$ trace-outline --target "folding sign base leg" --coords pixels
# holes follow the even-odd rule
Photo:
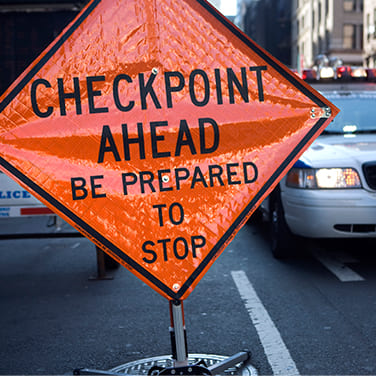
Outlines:
[[[89,277],[89,280],[113,280],[113,276],[107,274],[105,260],[105,254],[100,248],[96,246],[97,262],[97,274],[98,275]]]
[[[234,368],[237,364],[248,362],[246,361],[250,360],[251,355],[249,351],[242,351],[228,358],[209,367],[208,368],[208,369],[211,373],[211,375],[217,375],[221,373],[230,368]]]
[[[83,368],[81,369],[76,369],[73,371],[73,375],[78,376],[78,375],[85,376],[102,376],[100,375],[107,376],[105,375],[112,376],[124,376],[124,374],[121,374],[115,373],[111,371],[98,370],[94,369]]]
[[[119,366],[107,371],[92,369],[77,369],[73,371],[74,375],[90,376],[98,375],[126,376],[153,375],[167,375],[182,376],[193,375],[197,376],[202,375],[231,375],[254,376],[258,375],[257,371],[250,363],[250,354],[247,350],[226,358],[216,355],[195,354],[189,355],[189,359],[194,359],[193,363],[181,367],[167,366],[171,360],[171,356],[161,356],[135,361],[125,364]],[[151,367],[152,364],[157,364]],[[210,365],[208,367],[208,360]]]
[[[187,341],[184,317],[183,302],[178,300],[174,301],[170,301],[170,311],[171,325],[170,329],[172,352],[172,357],[174,362],[172,367],[164,368],[160,366],[154,366],[149,370],[148,375],[214,375],[224,372],[227,369],[234,367],[238,364],[246,361],[250,358],[250,354],[248,351],[240,352],[220,362],[208,367],[203,359],[194,364],[189,364],[188,360]]]
[[[187,341],[184,318],[183,306],[183,302],[178,300],[170,301],[170,320],[171,318],[170,332],[172,352],[172,357],[156,357],[137,361],[125,364],[107,371],[91,369],[77,369],[73,371],[74,375],[112,375],[116,376],[135,375],[162,375],[185,376],[192,375],[199,376],[204,375],[208,376],[213,375],[218,375],[231,369],[232,371],[240,371],[244,364],[244,369],[253,373],[242,373],[239,375],[258,375],[254,368],[246,363],[250,360],[250,352],[243,351],[229,357],[220,357],[213,362],[214,355],[194,355],[197,357],[191,358],[190,364],[187,348]],[[230,373],[234,376],[234,372]]]
[[[148,375],[162,375],[185,376],[192,375],[199,376],[204,375],[208,376],[215,375],[219,375],[229,369],[234,368],[240,364],[247,362],[250,358],[250,354],[247,350],[236,354],[214,364],[208,367],[203,359],[194,364],[189,364],[185,366],[164,368],[159,366],[155,366],[149,369]],[[257,375],[256,373],[251,375]]]

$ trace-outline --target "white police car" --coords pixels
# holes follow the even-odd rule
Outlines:
[[[44,215],[53,215],[53,212],[33,196],[5,174],[0,171],[0,218],[31,216]]]
[[[352,84],[336,84],[314,86],[342,111],[301,157],[268,198],[262,203],[261,208],[271,225],[272,250],[275,257],[280,258],[289,256],[295,245],[294,236],[318,238],[362,238],[369,237],[376,238],[376,84],[364,83]]]

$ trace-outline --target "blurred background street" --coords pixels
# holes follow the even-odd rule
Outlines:
[[[375,244],[369,241],[358,243],[309,242],[302,253],[289,261],[281,262],[272,257],[265,227],[259,223],[252,223],[245,226],[200,282],[195,290],[184,303],[188,338],[188,352],[231,355],[248,348],[252,354],[252,363],[261,375],[275,374],[272,368],[278,368],[286,374],[293,366],[301,375],[374,375],[376,362],[374,343],[376,332],[374,314],[376,307]],[[71,375],[75,368],[109,369],[142,358],[171,354],[169,332],[169,315],[168,302],[122,267],[112,272],[114,280],[91,281],[90,277],[97,273],[95,245],[83,238],[19,240],[2,240],[0,244],[0,360],[0,375]],[[253,301],[253,308],[263,308],[270,318],[263,329],[258,328],[240,295],[242,275],[247,278],[260,302]],[[343,267],[344,275],[337,275],[311,253],[321,253]],[[288,350],[289,357],[279,366],[273,358],[273,351],[282,352]],[[44,218],[34,222],[34,230],[44,231]],[[18,221],[17,228],[30,231],[29,222]],[[350,269],[354,274],[352,279],[342,282],[340,277],[347,276]],[[271,337],[271,344],[264,344],[270,333]]]

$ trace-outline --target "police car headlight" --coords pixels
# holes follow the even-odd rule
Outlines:
[[[361,188],[361,184],[359,175],[355,169],[349,168],[335,168],[307,169],[293,168],[287,175],[286,185],[289,187],[308,189],[336,189],[357,188]]]

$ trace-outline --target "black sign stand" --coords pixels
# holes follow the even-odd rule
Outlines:
[[[197,376],[202,375],[217,375],[225,371],[226,369],[231,368],[250,359],[250,351],[242,351],[211,366],[207,366],[203,360],[191,365],[188,360],[187,340],[184,317],[183,302],[178,300],[169,301],[170,309],[170,320],[171,318],[170,332],[172,352],[173,366],[169,367],[154,366],[150,368],[147,375],[167,375],[182,376],[193,375]],[[73,375],[126,375],[108,371],[89,369],[74,369]]]

